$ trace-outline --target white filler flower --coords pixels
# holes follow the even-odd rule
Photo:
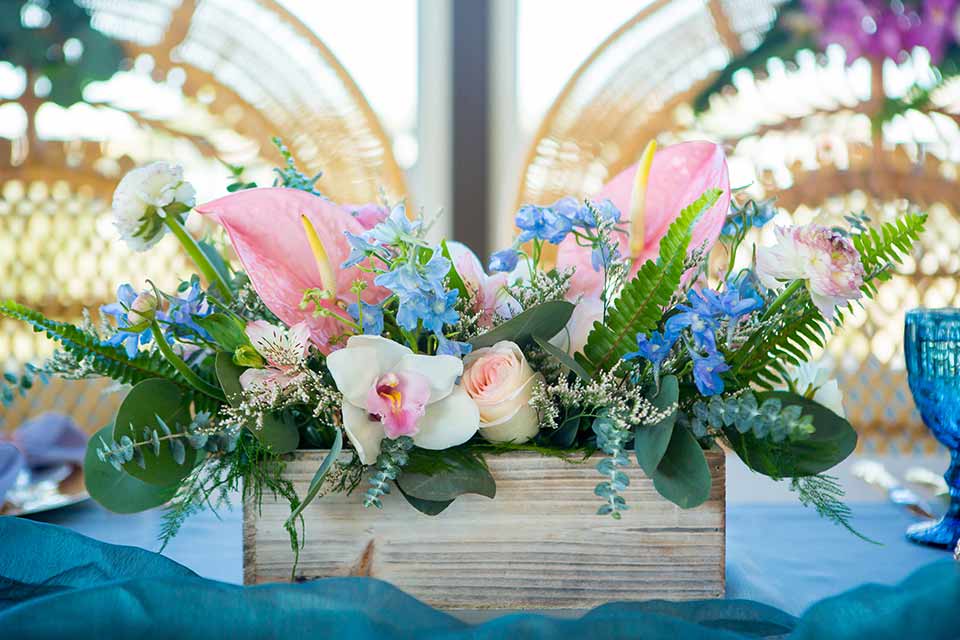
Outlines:
[[[195,190],[191,184],[184,181],[182,167],[164,162],[155,162],[129,172],[119,183],[114,194],[112,206],[114,224],[123,240],[135,251],[143,251],[157,243],[168,230],[162,219],[168,215],[177,215],[191,209],[195,204]]]

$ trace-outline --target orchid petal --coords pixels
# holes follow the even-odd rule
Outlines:
[[[429,403],[435,403],[450,395],[457,380],[463,374],[463,362],[458,358],[446,355],[431,356],[414,354],[404,356],[396,368],[398,372],[406,371],[421,374],[429,380],[431,392]]]
[[[342,408],[343,426],[349,440],[355,449],[362,464],[367,465],[375,463],[380,451],[380,444],[385,436],[383,426],[378,420],[371,420],[368,411],[344,402]]]
[[[442,450],[459,445],[469,440],[478,430],[480,421],[479,410],[476,404],[467,394],[462,386],[457,386],[450,395],[438,402],[428,405],[425,414],[418,423],[419,432],[412,438],[417,447],[433,450]]]
[[[303,191],[283,188],[261,188],[241,191],[199,206],[196,210],[201,214],[208,215],[225,227],[235,250],[254,287],[266,306],[289,327],[306,321],[314,342],[324,354],[333,350],[332,339],[343,334],[347,327],[337,319],[326,317],[313,318],[312,308],[301,309],[300,304],[306,289],[330,286],[322,278],[301,221],[301,215],[308,218],[323,246],[331,265],[339,265],[349,256],[349,246],[342,232],[363,233],[363,227],[347,210],[326,200]],[[373,285],[372,275],[352,267],[347,269],[335,269],[337,300],[324,301],[323,306],[340,316],[347,317],[337,304],[338,300],[353,302],[356,298],[350,291],[352,283],[358,279],[367,282],[368,288],[362,293],[365,301],[375,304],[386,297],[387,291]]]
[[[632,276],[646,260],[657,258],[660,241],[681,211],[710,189],[719,188],[723,192],[717,203],[698,220],[693,230],[690,251],[703,247],[709,249],[716,241],[722,229],[730,203],[730,183],[725,154],[720,146],[706,141],[692,141],[662,148],[655,155],[651,166],[646,188],[643,250],[638,253],[629,252],[629,238],[624,234],[616,234],[621,254],[631,256],[634,260]],[[598,297],[603,286],[604,274],[591,268],[590,247],[580,247],[574,238],[567,238],[559,247],[557,264],[560,269],[574,269],[570,293],[571,300],[585,295]],[[608,199],[627,217],[631,211],[631,199],[639,163],[631,166],[616,176],[593,197],[597,200]]]
[[[396,368],[402,358],[412,353],[410,349],[391,340],[377,336],[361,336],[352,336],[347,343],[348,348],[335,351],[328,356],[326,364],[338,388],[348,403],[358,407],[365,407],[367,394],[379,376]]]

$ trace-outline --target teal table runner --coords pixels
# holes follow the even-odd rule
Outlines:
[[[542,615],[512,614],[474,626],[428,607],[387,584],[370,578],[327,579],[303,584],[280,584],[244,587],[206,579],[170,559],[142,549],[101,543],[62,527],[20,519],[0,517],[0,638],[196,638],[211,639],[282,638],[286,640],[337,638],[356,640],[416,638],[446,639],[523,638],[574,638],[581,640],[620,638],[666,639],[819,638],[960,638],[960,563],[944,560],[925,566],[896,586],[866,585],[812,605],[800,619],[760,602],[733,599],[682,603],[653,602],[604,605],[577,619],[557,619]]]

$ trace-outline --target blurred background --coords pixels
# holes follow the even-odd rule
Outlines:
[[[159,158],[181,163],[202,200],[220,196],[231,179],[227,165],[244,167],[244,176],[265,185],[281,159],[270,137],[280,136],[307,172],[325,172],[317,187],[331,198],[348,204],[406,197],[412,205],[445,212],[436,232],[469,243],[483,257],[510,242],[513,214],[520,203],[550,203],[562,195],[586,196],[637,159],[646,142],[707,138],[726,145],[733,183],[751,197],[777,197],[779,223],[863,211],[878,221],[919,206],[930,212],[929,232],[914,256],[881,290],[876,304],[856,314],[823,353],[841,379],[848,411],[867,451],[919,455],[934,448],[907,390],[902,351],[903,313],[911,307],[956,305],[960,234],[955,211],[959,141],[957,92],[945,86],[926,110],[901,114],[880,128],[871,125],[870,114],[931,71],[922,50],[901,63],[845,65],[841,52],[771,62],[763,77],[744,73],[700,115],[688,106],[715,73],[769,30],[777,0],[353,0],[6,0],[0,3],[0,298],[11,298],[66,320],[112,300],[117,284],[153,277],[161,286],[190,272],[172,237],[147,254],[132,254],[118,241],[106,215],[115,184],[129,168]],[[84,387],[56,385],[38,390],[5,411],[0,428],[44,407],[79,413],[98,427],[114,406]],[[50,354],[52,346],[20,324],[0,319],[0,364],[10,369]]]

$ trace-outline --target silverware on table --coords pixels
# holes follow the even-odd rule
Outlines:
[[[860,460],[852,466],[852,475],[865,482],[886,492],[889,500],[894,504],[904,507],[915,515],[925,518],[934,518],[931,508],[916,493],[902,485],[893,474],[888,471],[884,465],[878,462],[869,460]]]

